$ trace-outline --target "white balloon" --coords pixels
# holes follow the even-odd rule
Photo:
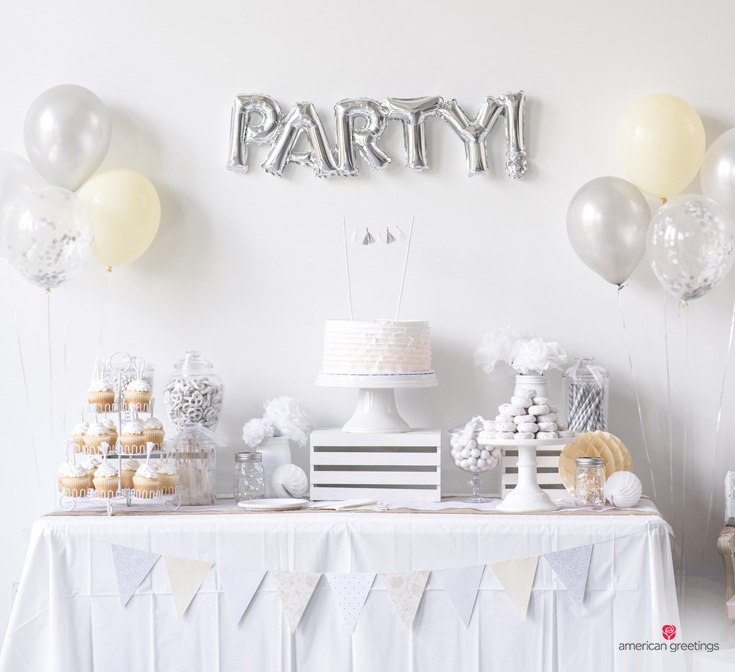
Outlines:
[[[5,151],[0,151],[0,225],[10,208],[19,198],[34,188],[48,186],[47,182],[39,175],[27,161],[13,152]],[[6,256],[0,243],[0,257]]]
[[[735,216],[735,129],[731,129],[716,139],[706,152],[700,171],[700,182],[703,194],[720,204],[729,212],[731,216]]]

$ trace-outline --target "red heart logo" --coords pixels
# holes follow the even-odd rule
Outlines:
[[[670,640],[674,638],[676,634],[676,627],[672,625],[666,625],[662,627],[662,632],[663,636],[666,640]]]

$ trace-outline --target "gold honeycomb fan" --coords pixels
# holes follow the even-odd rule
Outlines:
[[[570,493],[574,493],[574,477],[576,469],[576,457],[602,457],[604,461],[605,474],[607,479],[617,471],[632,471],[632,458],[626,446],[617,437],[607,432],[597,431],[579,434],[574,443],[567,444],[562,451],[559,460],[559,472],[561,480]]]

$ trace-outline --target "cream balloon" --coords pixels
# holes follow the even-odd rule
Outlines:
[[[637,100],[623,115],[618,130],[618,155],[629,180],[645,193],[658,198],[667,198],[677,194],[689,184],[697,173],[704,157],[706,144],[704,127],[697,113],[687,102],[676,96],[668,94],[653,94]]]
[[[161,212],[160,201],[155,189],[149,180],[135,171],[124,169],[113,169],[96,174],[79,189],[77,195],[87,208],[94,222],[95,243],[92,255],[97,262],[110,268],[128,264],[136,260],[148,249],[155,237],[159,227]]]

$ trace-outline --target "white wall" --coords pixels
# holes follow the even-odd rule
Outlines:
[[[51,296],[54,374],[50,398],[45,296],[0,265],[0,367],[0,415],[6,472],[0,498],[5,552],[0,559],[0,589],[19,576],[32,521],[52,506],[51,484],[63,440],[87,387],[104,313],[103,355],[121,348],[145,356],[158,366],[157,391],[184,349],[200,348],[226,378],[226,404],[218,433],[227,444],[220,456],[220,489],[229,492],[229,472],[243,422],[259,413],[264,399],[283,394],[298,396],[313,409],[321,426],[339,426],[352,408],[353,393],[312,385],[319,366],[323,320],[347,315],[339,222],[343,216],[356,225],[417,221],[402,315],[431,321],[439,389],[399,393],[399,403],[411,423],[449,428],[480,412],[489,416],[510,391],[511,381],[489,382],[473,363],[473,353],[485,332],[512,322],[564,345],[572,356],[592,355],[612,373],[611,429],[629,445],[647,493],[652,494],[616,290],[589,271],[574,255],[565,237],[565,208],[576,189],[594,176],[622,173],[614,151],[617,122],[627,105],[648,92],[670,92],[689,100],[702,115],[709,141],[735,124],[735,90],[730,86],[735,6],[725,1],[676,1],[438,2],[268,2],[132,0],[125,2],[28,0],[4,5],[0,31],[0,60],[3,64],[0,147],[22,152],[23,116],[35,96],[58,83],[77,83],[95,91],[110,109],[114,122],[112,147],[102,168],[128,167],[147,175],[158,188],[164,212],[160,234],[143,259],[114,273],[109,293],[105,270],[92,263],[79,278]],[[493,175],[467,179],[461,143],[439,119],[428,123],[430,172],[416,175],[403,168],[400,128],[392,124],[384,143],[394,162],[384,173],[318,181],[308,169],[292,166],[281,180],[258,170],[265,148],[252,150],[250,175],[226,172],[230,104],[236,93],[265,92],[287,109],[296,101],[311,100],[327,122],[334,103],[345,97],[443,95],[473,112],[485,95],[526,90],[529,175],[516,183],[503,176],[501,128],[492,141]],[[683,313],[667,301],[676,484],[670,484],[663,292],[644,262],[622,297],[661,509],[680,533],[685,508],[689,586],[711,587],[695,575],[719,577],[714,538],[723,518],[718,470],[713,522],[704,534],[715,447],[715,430],[734,290],[732,279]],[[731,464],[733,369],[729,370],[719,448]],[[445,461],[446,491],[465,490],[466,475]],[[19,333],[33,408],[27,412],[18,355]],[[30,437],[35,437],[43,493],[37,493]],[[685,456],[689,460],[685,494],[680,480]],[[0,627],[7,619],[6,602],[0,596]],[[684,334],[690,325],[688,369]]]

